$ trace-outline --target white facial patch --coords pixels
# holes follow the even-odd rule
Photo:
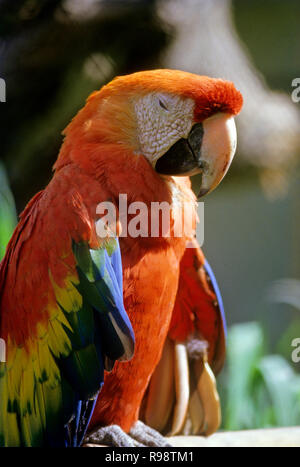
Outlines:
[[[193,121],[194,101],[191,99],[169,94],[153,93],[140,97],[134,101],[134,105],[138,127],[138,135],[140,150],[153,166],[158,158],[162,156],[175,142],[181,138],[187,138],[192,126]]]

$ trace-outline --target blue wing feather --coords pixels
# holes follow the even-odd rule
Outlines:
[[[214,292],[215,293],[218,305],[222,319],[225,337],[227,338],[227,330],[225,312],[222,298],[220,290],[216,279],[212,269],[210,265],[207,260],[205,260],[204,267],[205,270],[207,274],[210,279]]]
[[[73,249],[77,263],[77,268],[79,280],[79,284],[77,288],[83,297],[83,311],[89,322],[85,323],[83,317],[77,321],[85,331],[93,329],[92,345],[88,336],[80,340],[85,346],[74,351],[60,363],[62,373],[76,390],[77,399],[75,398],[73,416],[66,428],[65,445],[70,446],[80,446],[84,438],[93,412],[97,397],[97,392],[102,388],[104,377],[103,369],[111,370],[116,359],[131,358],[134,348],[134,334],[131,324],[124,307],[123,298],[122,263],[118,240],[114,238],[114,249],[103,248],[96,250],[90,250],[86,244],[73,244]],[[90,311],[93,315],[93,327],[91,323]]]
[[[71,420],[66,424],[65,441],[66,446],[80,446],[85,436],[97,399],[97,392],[102,388],[104,377],[104,368],[111,370],[116,359],[131,358],[134,348],[134,333],[123,303],[123,287],[121,254],[118,240],[114,238],[114,248],[103,248],[96,250],[92,250],[84,243],[79,244],[73,243],[73,249],[77,264],[79,283],[77,287],[83,298],[83,310],[76,313],[78,317],[76,322],[85,334],[78,341],[69,331],[69,337],[74,340],[77,348],[67,357],[59,362],[62,374],[76,391]],[[93,336],[89,333],[93,329]]]

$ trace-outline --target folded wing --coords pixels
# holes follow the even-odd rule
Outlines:
[[[47,241],[41,248],[41,242],[34,242],[41,233],[43,223],[39,218],[37,208],[40,194],[25,211],[8,247],[7,253],[0,267],[0,335],[5,339],[7,350],[6,362],[0,363],[0,446],[78,446],[82,442],[99,392],[103,383],[104,369],[111,370],[116,360],[130,360],[134,350],[134,334],[123,304],[122,267],[118,238],[109,238],[93,250],[86,241],[75,241],[61,233],[61,242],[64,246],[60,255],[55,255],[60,248],[47,249]],[[55,246],[56,237],[51,240]]]

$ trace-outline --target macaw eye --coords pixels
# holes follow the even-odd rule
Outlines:
[[[167,111],[168,111],[168,109],[164,103],[161,99],[159,99],[159,103],[160,107]]]

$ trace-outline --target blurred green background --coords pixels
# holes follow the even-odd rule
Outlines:
[[[269,155],[268,170],[273,168],[282,185],[277,189],[272,177],[265,177],[264,152],[252,159],[251,146],[244,144],[239,148],[231,169],[219,188],[205,199],[205,240],[203,248],[215,272],[223,295],[229,329],[227,365],[220,381],[225,429],[233,429],[300,424],[300,364],[291,361],[291,339],[300,336],[300,304],[299,291],[300,263],[299,140],[299,130],[295,119],[295,142],[289,158],[282,162]],[[179,38],[175,22],[160,13],[165,1],[27,0],[1,0],[0,5],[0,77],[5,79],[7,88],[6,103],[0,103],[1,148],[0,187],[0,253],[1,257],[16,221],[16,212],[20,212],[32,196],[47,184],[62,140],[61,132],[78,109],[82,107],[88,94],[118,74],[166,66],[165,54]],[[290,81],[300,75],[299,30],[300,1],[258,0],[235,1],[226,4],[232,16],[228,27],[234,31],[234,40],[244,43],[242,51],[251,61],[257,77],[269,92],[276,89],[285,92],[287,102],[292,90]],[[240,131],[245,132],[256,119],[259,108],[250,116]],[[211,0],[199,0],[199,15],[210,14],[203,7]],[[297,113],[300,105],[291,100],[285,104]],[[222,63],[216,57],[218,74],[222,78]],[[212,24],[212,34],[218,36],[218,29]],[[208,61],[214,62],[214,55],[210,52]],[[272,123],[268,138],[272,140]],[[167,4],[172,13],[172,0]]]

